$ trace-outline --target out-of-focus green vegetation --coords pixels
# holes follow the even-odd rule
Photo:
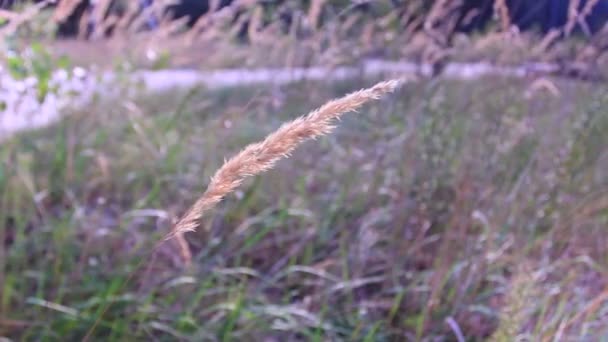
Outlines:
[[[366,58],[409,59],[440,68],[448,61],[487,61],[502,65],[532,61],[559,62],[567,75],[600,76],[606,60],[603,36],[555,41],[552,36],[510,30],[500,15],[486,31],[463,35],[452,26],[453,15],[434,13],[443,23],[423,29],[436,7],[411,0],[402,12],[389,10],[386,3],[371,2],[366,13],[343,1],[312,1],[299,7],[287,2],[291,21],[258,3],[242,8],[239,22],[215,12],[212,23],[197,32],[167,25],[152,33],[126,29],[106,40],[102,35],[87,40],[56,39],[51,10],[33,11],[14,31],[2,31],[2,68],[15,79],[35,79],[39,101],[54,90],[50,78],[55,70],[95,65],[114,70],[120,98],[98,96],[88,108],[70,108],[61,121],[43,129],[16,135],[0,143],[0,337],[16,341],[142,341],[308,340],[313,341],[512,341],[520,339],[539,341],[601,340],[608,338],[608,172],[608,89],[605,84],[530,75],[522,79],[486,78],[465,82],[437,78],[407,85],[396,94],[344,119],[334,135],[307,144],[273,170],[253,179],[206,216],[200,231],[186,235],[194,259],[186,266],[175,240],[159,243],[175,219],[191,204],[223,161],[249,143],[257,141],[286,121],[311,110],[333,97],[374,83],[370,80],[303,82],[286,86],[263,85],[220,90],[195,89],[152,96],[124,90],[133,69],[196,66],[204,69],[356,64]]]
[[[307,144],[274,170],[248,183],[205,218],[202,230],[186,236],[193,253],[193,263],[186,269],[173,240],[153,249],[176,217],[198,196],[223,159],[273,130],[282,122],[307,112],[334,96],[368,85],[370,81],[249,88],[221,91],[198,90],[155,97],[128,97],[109,103],[100,99],[94,106],[72,113],[55,126],[11,138],[0,146],[0,285],[0,336],[27,341],[81,340],[87,333],[92,340],[226,341],[231,340],[346,340],[350,341],[453,340],[460,332],[469,340],[515,340],[516,335],[534,340],[600,340],[606,337],[608,260],[606,235],[608,202],[606,87],[570,81],[552,81],[559,91],[557,96],[524,80],[484,79],[474,82],[433,81],[409,85],[386,100],[345,118],[334,135]]]

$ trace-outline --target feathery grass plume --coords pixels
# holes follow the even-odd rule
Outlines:
[[[246,178],[271,169],[278,160],[288,156],[301,143],[306,140],[315,138],[330,133],[334,127],[331,123],[345,113],[355,111],[367,102],[381,98],[385,94],[393,92],[406,79],[400,79],[381,82],[370,88],[357,91],[338,99],[331,100],[319,108],[309,113],[283,125],[260,142],[248,145],[239,153],[231,159],[225,162],[212,178],[207,190],[191,207],[174,226],[171,232],[167,235],[166,239],[170,239],[176,235],[195,230],[204,212],[212,208],[228,194],[235,190]]]

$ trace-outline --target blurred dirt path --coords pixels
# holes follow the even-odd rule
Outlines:
[[[416,76],[427,78],[433,76],[434,70],[432,65],[376,60],[366,60],[358,66],[294,68],[229,69],[210,71],[175,69],[152,71],[139,71],[123,75],[117,75],[111,72],[93,72],[77,67],[68,72],[60,69],[54,73],[50,82],[51,91],[40,102],[35,79],[31,77],[24,80],[14,80],[0,67],[0,141],[18,132],[44,127],[58,120],[69,111],[85,108],[94,98],[98,97],[111,100],[115,96],[125,96],[125,91],[142,92],[146,94],[160,93],[173,90],[201,87],[212,89],[218,89],[259,84],[270,84],[281,85],[303,81],[322,81],[326,82],[387,77]],[[452,63],[446,65],[439,76],[450,79],[475,80],[485,76],[512,77],[525,77],[532,74],[550,74],[560,70],[557,66],[546,64],[530,64],[514,67],[495,66],[487,63]]]

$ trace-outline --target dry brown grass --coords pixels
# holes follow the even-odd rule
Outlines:
[[[53,14],[53,20],[60,22],[65,20],[74,13],[77,7],[82,1],[80,0],[64,0],[59,2],[58,2],[57,6]]]
[[[506,32],[510,29],[511,25],[510,13],[509,8],[507,5],[506,0],[496,0],[494,4],[495,12],[499,14],[498,15],[500,22],[502,32]]]
[[[566,35],[570,35],[579,20],[579,11],[578,9],[580,5],[580,0],[572,0],[574,1],[570,1],[568,9],[568,19],[564,29]]]
[[[14,33],[22,24],[26,23],[39,14],[42,9],[47,6],[50,2],[49,0],[45,0],[28,7],[20,13],[12,12],[14,11],[2,10],[0,12],[0,18],[9,20],[9,23],[0,29],[0,37],[8,36]]]
[[[334,127],[333,122],[345,113],[355,111],[368,102],[379,99],[383,96],[394,91],[404,80],[400,79],[381,82],[370,88],[357,91],[340,98],[328,102],[319,108],[290,122],[284,124],[277,130],[266,137],[263,141],[249,145],[222,166],[214,175],[206,191],[191,207],[173,228],[167,239],[177,236],[181,240],[180,234],[196,230],[203,213],[216,205],[228,194],[235,190],[247,177],[255,175],[271,169],[278,160],[287,156],[302,142],[330,133]]]
[[[599,2],[599,0],[593,0],[587,1],[582,7],[580,1],[581,0],[574,0],[570,2],[568,9],[568,19],[564,29],[565,35],[571,35],[573,31],[577,24],[584,32],[588,37],[592,35],[588,25],[586,21],[587,16],[591,14],[594,8]]]

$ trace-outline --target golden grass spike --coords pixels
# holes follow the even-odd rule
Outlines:
[[[199,224],[204,212],[212,208],[226,196],[242,184],[245,178],[258,174],[272,168],[277,161],[287,156],[301,143],[306,140],[315,138],[330,133],[334,127],[331,123],[345,113],[355,111],[367,102],[378,99],[385,95],[394,91],[404,80],[400,79],[381,82],[370,88],[357,91],[338,99],[331,100],[319,108],[290,122],[284,124],[274,132],[268,135],[263,141],[249,145],[231,159],[225,162],[212,178],[207,190],[189,209],[174,226],[171,232],[167,235],[166,239],[170,239],[176,235],[195,230]]]

